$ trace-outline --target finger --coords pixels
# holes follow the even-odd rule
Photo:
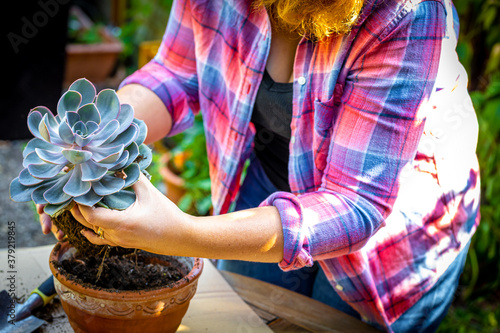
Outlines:
[[[82,214],[80,208],[81,207],[77,204],[76,203],[70,211],[74,218],[80,223],[90,229],[94,229],[94,226],[88,222]]]
[[[55,236],[56,236],[57,240],[62,240],[64,237],[64,232],[61,230],[59,230]]]
[[[51,228],[52,233],[53,233],[57,240],[61,240],[64,236],[64,232],[63,232],[57,228],[57,227],[54,223]]]
[[[51,230],[52,226],[52,222],[50,216],[44,213],[42,213],[39,218],[41,226],[42,232],[45,234],[49,234]]]
[[[37,213],[40,215],[44,213],[44,209],[45,205],[41,204],[38,204],[36,205]]]
[[[133,189],[137,197],[137,200],[140,200],[141,196],[143,196],[146,192],[149,186],[153,186],[149,179],[141,172],[139,180],[136,183],[132,185],[132,189]]]
[[[91,226],[98,226],[109,229],[113,229],[117,223],[121,218],[120,214],[123,211],[114,210],[101,207],[95,207],[79,206],[79,210],[81,217],[87,224],[91,225],[90,229],[94,228]]]
[[[82,229],[81,232],[82,235],[87,238],[88,241],[96,245],[103,245],[118,246],[117,244],[105,238],[103,239],[95,233],[89,230],[86,230]]]

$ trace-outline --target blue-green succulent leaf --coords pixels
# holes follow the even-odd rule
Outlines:
[[[102,198],[102,202],[106,205],[112,209],[123,210],[127,208],[135,202],[136,196],[134,192],[126,190],[122,190],[118,192]]]
[[[42,180],[44,179],[39,179],[34,177],[29,173],[28,169],[24,168],[20,173],[18,179],[19,177],[19,182],[23,185],[27,186],[31,186],[39,184],[44,181]]]
[[[145,144],[141,144],[141,146],[139,148],[139,153],[141,157],[140,161],[138,163],[141,170],[143,170],[147,168],[150,164],[152,160],[152,152],[150,148],[146,145]]]
[[[120,103],[117,95],[115,91],[111,89],[103,89],[98,95],[96,99],[96,105],[101,115],[101,124],[105,124],[112,120],[112,119],[116,119],[120,111]]]
[[[121,190],[125,184],[125,180],[107,174],[101,178],[98,182],[93,182],[92,187],[96,194],[102,196],[106,196],[117,192]]]
[[[91,103],[93,102],[95,98],[96,92],[95,86],[88,80],[84,78],[82,78],[75,81],[70,85],[69,90],[77,91],[81,94],[82,98],[81,104],[86,104]]]
[[[97,108],[95,104],[91,103],[90,104],[86,104],[80,107],[77,112],[80,117],[80,120],[86,123],[90,121],[94,122],[98,125],[101,121],[101,117]]]
[[[129,165],[134,162],[139,155],[139,146],[134,142],[133,142],[125,149],[129,152],[129,156],[128,160],[127,165]]]
[[[42,120],[42,116],[40,112],[35,110],[33,111],[32,109],[28,115],[27,121],[28,125],[28,128],[32,134],[34,136],[37,138],[42,139],[46,141],[42,136],[39,131],[39,127]]]
[[[54,216],[55,215],[59,212],[65,209],[72,201],[71,199],[67,200],[67,201],[60,204],[47,204],[44,208],[44,212],[50,216]]]
[[[44,196],[45,200],[51,204],[60,204],[67,201],[73,197],[63,192],[63,188],[69,180],[71,173],[67,173],[58,179],[48,190],[44,192],[43,196]]]
[[[82,181],[89,181],[93,182],[98,180],[102,178],[106,173],[109,170],[105,167],[101,166],[90,160],[89,160],[81,165],[82,171]]]
[[[30,165],[33,164],[43,164],[44,162],[37,154],[35,151],[33,151],[30,153],[24,158],[23,163],[23,167],[26,168]]]
[[[31,199],[35,204],[48,204],[48,202],[43,196],[43,195],[48,188],[50,188],[50,186],[48,186],[42,185],[38,187],[32,192]]]
[[[89,135],[94,135],[94,132],[97,132],[99,128],[99,126],[96,122],[90,121],[86,123],[87,129],[88,136]]]
[[[114,171],[116,171],[124,168],[128,166],[129,165],[128,160],[129,162],[129,152],[125,150],[122,154],[120,158],[114,165],[109,168],[109,170]]]
[[[47,141],[47,142],[51,142],[51,137],[48,126],[47,125],[45,121],[45,120],[47,116],[45,115],[40,122],[38,128],[38,130],[43,139]]]
[[[89,147],[85,148],[92,153],[92,159],[97,162],[107,164],[111,164],[116,162],[120,158],[125,146],[121,145],[116,147]]]
[[[63,147],[61,147],[37,138],[32,138],[28,143],[25,148],[23,152],[23,158],[26,158],[26,156],[35,151],[36,148],[53,151],[54,152],[58,152],[62,151]]]
[[[80,117],[77,112],[67,112],[65,117],[70,128],[71,128],[72,130],[76,123],[80,121]]]
[[[87,128],[84,122],[80,120],[81,121],[78,121],[73,125],[72,130],[75,134],[86,135],[87,133]]]
[[[108,123],[98,132],[94,134],[90,143],[88,144],[91,146],[99,146],[108,140],[112,141],[119,134],[118,130],[119,126],[119,122],[117,120],[113,120]]]
[[[92,153],[88,151],[83,150],[71,149],[65,149],[61,152],[67,160],[73,164],[79,164],[83,163],[87,161],[92,158]]]
[[[120,128],[119,130],[120,132],[124,130],[130,126],[134,119],[134,110],[132,106],[128,104],[122,104],[120,107],[120,111],[116,119],[118,120],[120,124]]]
[[[65,143],[70,144],[70,145],[74,143],[75,138],[75,134],[73,132],[66,119],[64,119],[59,125],[58,131],[60,137]]]
[[[87,136],[85,137],[78,134],[75,134],[75,143],[80,147],[86,147],[91,141],[92,140],[92,136]]]
[[[44,150],[36,147],[35,151],[39,158],[45,162],[53,164],[63,164],[65,165],[68,161],[65,157],[61,152],[53,152],[48,150]]]
[[[138,145],[142,144],[144,141],[147,135],[147,127],[144,121],[143,120],[135,119],[134,118],[134,122],[139,128],[139,132],[138,136],[135,141],[137,144]]]
[[[131,186],[136,183],[139,179],[141,171],[139,166],[137,163],[133,163],[123,170],[126,175],[125,183],[123,187],[123,188],[127,188]]]
[[[10,187],[10,198],[14,201],[19,202],[23,202],[30,201],[32,192],[35,190],[35,187],[31,187],[21,184],[18,177],[17,177],[11,182]]]
[[[61,97],[58,102],[57,107],[57,112],[61,119],[65,117],[66,112],[71,111],[77,111],[80,105],[82,100],[82,96],[79,92],[70,90],[67,90]]]
[[[98,203],[102,198],[102,197],[98,195],[91,189],[89,189],[91,190],[84,195],[73,198],[75,199],[73,200],[79,204],[91,207]]]
[[[75,167],[70,171],[71,175],[69,179],[63,188],[63,191],[70,196],[76,197],[81,196],[85,194],[90,190],[91,186],[91,181],[81,181],[82,176],[81,165],[75,165]]]
[[[38,185],[31,195],[32,201],[36,204],[47,204],[48,202],[43,196],[46,191],[56,183],[59,178],[55,178],[50,180],[45,180],[42,184]]]
[[[132,142],[134,142],[138,135],[138,131],[139,129],[137,125],[133,123],[132,122],[128,128],[119,134],[116,138],[111,141],[109,139],[104,142],[103,145],[106,146],[116,146],[123,145],[126,147]]]
[[[40,112],[43,118],[46,114],[47,116],[48,125],[52,127],[56,127],[57,129],[58,123],[54,115],[47,107],[43,106],[38,106],[32,109],[33,110]]]
[[[46,163],[42,164],[33,164],[28,166],[28,169],[31,175],[34,177],[42,179],[48,179],[52,178],[58,174],[63,169],[65,165],[59,165],[53,164]]]

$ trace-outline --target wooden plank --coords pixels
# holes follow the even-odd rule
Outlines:
[[[271,328],[273,332],[277,333],[284,332],[282,333],[297,332],[304,332],[309,333],[312,331],[307,330],[288,321],[286,319],[280,318],[273,314],[259,308],[249,303],[247,303],[258,316],[267,324],[269,328]]]
[[[268,312],[286,320],[311,332],[336,332],[341,333],[348,332],[372,333],[380,331],[354,318],[325,304],[295,292],[261,281],[248,277],[225,271],[220,271],[223,276],[238,294],[248,303],[260,309]]]

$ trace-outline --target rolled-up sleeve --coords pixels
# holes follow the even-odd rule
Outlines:
[[[320,186],[314,191],[298,195],[282,192],[277,192],[268,197],[260,206],[273,205],[278,208],[283,226],[284,244],[284,257],[279,266],[285,271],[312,265],[313,260],[327,259],[351,253],[362,248],[374,233],[382,227],[391,211],[397,196],[402,168],[415,158],[417,147],[423,131],[429,98],[433,89],[440,59],[441,43],[445,35],[446,13],[441,3],[433,1],[425,1],[398,16],[377,34],[365,31],[365,36],[371,36],[373,43],[358,56],[346,59],[350,69],[343,91],[339,108],[333,124],[327,159]]]
[[[192,20],[190,4],[189,0],[175,0],[172,7],[168,24],[160,47],[154,59],[125,79],[120,86],[135,83],[146,87],[156,93],[164,103],[172,118],[173,125],[169,135],[174,135],[192,126],[195,114],[199,110],[198,87],[198,80],[196,72],[195,44],[192,26]]]

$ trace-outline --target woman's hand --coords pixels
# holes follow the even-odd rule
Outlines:
[[[280,262],[283,257],[283,234],[280,214],[275,206],[262,207],[235,212],[218,216],[202,217],[194,217],[183,212],[165,196],[153,186],[145,176],[141,175],[140,179],[133,187],[137,197],[136,201],[128,208],[122,211],[82,206],[75,205],[71,212],[78,221],[90,229],[81,232],[89,241],[97,245],[107,245],[141,249],[158,254],[219,259],[232,259],[267,262]],[[103,230],[103,238],[98,237],[99,227]]]
[[[39,213],[39,218],[43,234],[47,234],[52,231],[57,240],[61,240],[64,236],[64,233],[60,230],[53,224],[51,219],[49,215],[44,212],[44,209],[45,205],[37,204],[36,207],[38,215]]]
[[[100,207],[90,207],[75,205],[71,211],[76,220],[90,229],[81,232],[91,243],[98,245],[107,245],[141,249],[151,252],[163,254],[170,254],[177,253],[179,248],[182,244],[183,233],[188,225],[191,217],[184,213],[163,194],[155,188],[145,176],[141,175],[140,179],[133,187],[137,197],[135,202],[128,208],[122,211],[108,209]],[[97,233],[99,226],[103,232],[103,238],[99,237]]]

